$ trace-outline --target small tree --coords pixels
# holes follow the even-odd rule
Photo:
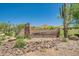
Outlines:
[[[73,18],[72,16],[73,20],[74,22],[75,20],[74,24],[76,28],[77,27],[78,29],[79,25],[79,4],[75,3],[77,4],[72,4],[72,14]]]

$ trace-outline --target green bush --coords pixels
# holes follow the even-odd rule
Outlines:
[[[49,28],[50,30],[56,28],[55,26],[48,26],[48,30]]]
[[[19,36],[19,35],[15,37],[18,39],[31,39],[31,37],[29,36],[24,35],[26,36]]]
[[[14,35],[13,34],[13,32],[5,32],[5,35],[10,36]]]
[[[24,48],[25,44],[26,45],[24,40],[23,37],[17,37],[16,42],[14,46],[14,48]]]
[[[16,39],[16,42],[14,46],[16,48],[24,48],[25,44],[25,43],[22,39],[18,39],[17,41]]]
[[[22,36],[16,36],[16,39],[24,39],[26,37]]]
[[[64,38],[64,30],[60,30],[60,38]]]
[[[5,39],[5,35],[0,35],[0,46]]]
[[[74,36],[74,35],[79,33],[79,31],[78,33],[79,29],[70,29],[72,30],[68,30],[68,35],[73,36]]]

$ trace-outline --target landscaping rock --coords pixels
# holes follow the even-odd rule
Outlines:
[[[73,36],[68,38],[71,40],[79,40],[79,37],[75,36]]]
[[[32,39],[34,40],[27,40],[25,48],[13,48],[16,41],[15,39],[9,39],[4,42],[0,48],[0,55],[4,56],[2,55],[8,55],[6,56],[11,55],[16,56],[20,55],[23,55],[30,52],[39,51],[43,49],[48,49],[53,47],[61,41],[57,38],[58,39],[55,38],[53,39],[46,39],[42,40],[44,39],[36,40]]]

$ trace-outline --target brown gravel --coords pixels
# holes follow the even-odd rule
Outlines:
[[[34,38],[32,39],[27,41],[26,44],[25,48],[13,48],[14,44],[15,44],[15,40],[11,40],[13,41],[9,40],[7,41],[2,44],[2,46],[0,46],[0,55],[3,56],[37,56],[35,55],[40,56],[61,56],[59,55],[64,56],[78,56],[79,54],[79,40],[75,41],[74,40],[70,40],[66,42],[60,42],[58,38],[53,38],[53,40],[50,38]]]

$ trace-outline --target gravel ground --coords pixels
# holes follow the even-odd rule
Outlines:
[[[13,48],[13,47],[15,43],[15,41],[7,41],[2,44],[2,46],[0,46],[0,55],[3,56],[79,56],[79,40],[75,41],[76,40],[70,40],[66,42],[60,42],[58,38],[53,38],[53,41],[52,38],[34,38],[32,39],[27,41],[26,43],[29,43],[25,45],[27,46],[24,48]],[[58,44],[57,42],[58,40]],[[55,43],[57,44],[54,44]]]
[[[47,49],[41,49],[40,51],[36,51],[27,53],[28,56],[37,56],[35,55],[40,56],[79,56],[79,41],[70,40],[67,42],[62,42],[51,48]]]

